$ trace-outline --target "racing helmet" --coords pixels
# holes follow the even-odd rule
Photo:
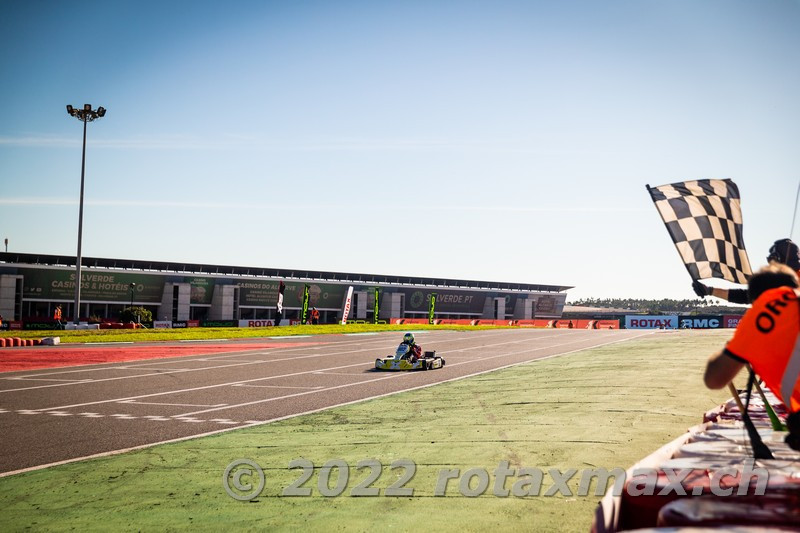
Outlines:
[[[769,250],[768,261],[776,261],[780,263],[785,264],[796,271],[800,269],[800,250],[796,244],[790,239],[781,239],[776,241]]]
[[[415,344],[414,343],[414,335],[411,333],[406,333],[403,338],[403,343],[411,345]]]

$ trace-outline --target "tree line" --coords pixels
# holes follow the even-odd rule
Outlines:
[[[669,299],[599,298],[585,298],[567,302],[567,305],[623,310],[636,313],[659,314],[743,314],[747,307],[732,306],[723,301],[711,298],[699,299],[685,299],[681,300]]]

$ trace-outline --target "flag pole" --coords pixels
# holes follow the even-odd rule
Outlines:
[[[790,228],[789,238],[791,239],[793,236],[793,234],[795,223],[797,212],[798,204],[798,200],[800,200],[800,183],[798,183],[798,187],[796,195],[796,200],[794,208],[792,223],[791,230]]]
[[[754,383],[756,389],[764,404],[766,411],[771,423],[772,427],[774,431],[784,431],[785,429],[783,425],[780,421],[773,409],[771,405],[767,400],[762,388],[759,383],[757,378]]]

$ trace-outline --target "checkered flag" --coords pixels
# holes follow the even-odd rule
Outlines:
[[[743,225],[738,188],[730,179],[720,180],[703,180],[689,181],[647,188],[692,279],[721,278],[735,283],[746,284],[752,272],[743,239]]]

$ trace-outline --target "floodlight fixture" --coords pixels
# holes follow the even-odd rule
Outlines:
[[[73,321],[77,328],[79,322],[80,312],[81,267],[82,259],[82,226],[83,216],[84,194],[85,161],[86,147],[86,124],[104,116],[106,111],[104,107],[99,107],[96,111],[92,109],[91,104],[85,104],[82,110],[74,108],[72,105],[67,105],[66,108],[69,115],[78,119],[84,124],[83,133],[83,142],[80,193],[77,254],[76,260],[75,295],[75,303],[73,311]]]

